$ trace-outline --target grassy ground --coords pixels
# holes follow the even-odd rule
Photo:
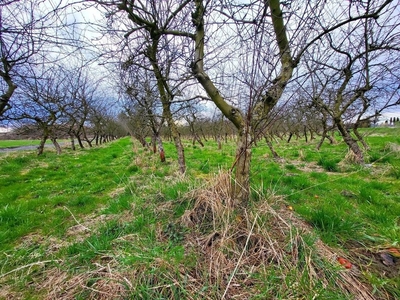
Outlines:
[[[233,142],[227,142],[220,151],[214,141],[207,141],[205,148],[186,142],[185,147],[188,169],[186,176],[179,175],[172,143],[166,143],[167,163],[161,164],[155,155],[131,143],[128,137],[97,148],[66,152],[59,156],[49,150],[39,158],[31,151],[0,155],[0,299],[11,299],[304,299],[348,299],[360,297],[367,299],[395,299],[400,297],[400,270],[397,250],[400,239],[400,130],[396,128],[377,128],[364,131],[372,148],[367,154],[369,163],[365,166],[357,166],[344,159],[348,151],[343,143],[323,145],[321,151],[315,151],[317,140],[307,144],[301,140],[293,140],[289,145],[284,141],[275,141],[275,146],[282,159],[275,161],[262,141],[253,151],[252,174],[252,199],[246,211],[239,212],[231,210],[227,193],[230,177],[222,171],[230,168],[235,151]],[[346,269],[337,260],[340,256],[351,262],[353,267]]]
[[[0,149],[5,148],[11,148],[25,146],[38,146],[40,142],[39,140],[0,140]],[[52,142],[50,141],[46,142],[49,144]]]

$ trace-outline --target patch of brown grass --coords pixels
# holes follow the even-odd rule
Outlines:
[[[304,239],[304,235],[314,235],[311,226],[303,221],[283,204],[282,198],[272,195],[268,200],[257,202],[257,207],[235,210],[230,199],[230,185],[231,179],[228,173],[219,173],[208,185],[191,193],[189,197],[194,200],[193,208],[185,212],[181,219],[183,225],[193,228],[193,234],[187,237],[186,247],[194,249],[198,254],[198,260],[195,269],[191,271],[194,281],[198,282],[193,293],[200,293],[197,287],[208,286],[216,286],[214,292],[204,295],[204,299],[246,299],[258,293],[261,282],[254,278],[251,274],[262,274],[272,266],[282,274],[278,275],[282,278],[297,269],[300,278],[305,271],[309,278],[308,291],[312,291],[317,284],[322,282],[324,286],[331,285],[332,278],[336,278],[336,286],[346,294],[352,295],[356,299],[374,299],[371,293],[371,288],[360,282],[360,271],[355,267],[350,270],[344,269],[336,273],[335,269],[341,268],[336,261],[340,251],[327,246],[318,239],[311,247]],[[282,281],[282,289],[293,292],[293,298],[300,297],[296,290],[293,286],[285,286],[287,281]],[[324,268],[329,264],[331,268]]]
[[[48,291],[45,300],[67,300],[76,299],[77,295],[86,299],[106,300],[113,299],[123,299],[127,296],[128,292],[132,285],[128,279],[124,275],[114,271],[109,267],[100,266],[97,270],[79,274],[72,276],[58,269],[51,269],[46,273],[46,277],[42,284],[37,286],[37,289],[41,291]]]
[[[299,158],[301,161],[305,161],[305,159],[306,157],[304,152],[301,148],[298,152],[299,154]]]
[[[385,146],[385,150],[389,150],[390,152],[399,153],[400,153],[400,145],[395,143],[389,143]]]
[[[217,222],[223,222],[231,213],[233,208],[230,194],[231,178],[228,173],[221,172],[214,178],[210,179],[209,183],[206,188],[200,188],[192,191],[186,196],[191,199],[195,199],[194,207],[190,210],[186,210],[182,217],[182,222],[185,226],[190,227],[201,224],[212,224],[215,229]]]
[[[117,198],[117,197],[125,192],[125,187],[119,187],[115,189],[109,193],[108,194],[109,197],[112,198]]]
[[[350,149],[349,149],[347,153],[341,163],[346,164],[350,163],[351,164],[357,163],[358,161],[356,154]]]
[[[10,286],[6,285],[1,285],[0,292],[0,299],[9,300],[13,300],[22,299],[22,296],[18,293],[14,291],[12,291]]]
[[[292,161],[289,162],[293,165],[296,166],[297,169],[303,172],[313,172],[324,173],[332,175],[336,175],[339,173],[335,172],[331,172],[327,171],[322,167],[315,162],[308,162],[292,160]]]

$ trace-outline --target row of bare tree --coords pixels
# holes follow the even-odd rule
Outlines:
[[[357,129],[364,123],[377,118],[384,110],[399,104],[399,50],[398,41],[400,37],[399,0],[331,1],[320,0],[304,1],[263,0],[259,1],[193,0],[135,0],[104,0],[70,1],[64,6],[44,6],[43,1],[7,1],[1,5],[1,13],[2,89],[0,116],[12,110],[17,82],[24,82],[25,94],[40,76],[34,75],[34,79],[19,70],[31,69],[32,63],[45,62],[54,65],[72,53],[83,53],[80,60],[86,60],[93,49],[97,50],[98,57],[89,56],[91,60],[106,66],[116,86],[122,108],[118,117],[120,123],[144,145],[148,129],[163,159],[164,151],[160,131],[166,123],[177,151],[180,171],[184,174],[186,169],[184,150],[178,125],[185,120],[194,140],[201,143],[201,131],[195,128],[202,116],[215,108],[235,129],[238,139],[232,196],[238,204],[245,205],[249,197],[251,149],[260,138],[264,138],[273,152],[272,140],[286,126],[290,138],[300,132],[320,133],[321,141],[331,138],[330,131],[337,129],[359,163],[364,163],[363,140]],[[104,17],[94,22],[75,17],[77,13],[71,13],[71,7],[83,17],[85,12],[96,10]],[[51,108],[45,121],[56,124],[55,115]],[[55,97],[50,107],[63,105],[60,97]],[[21,6],[25,12],[17,16],[14,9]],[[83,114],[84,105],[70,114]],[[71,78],[67,78],[56,86],[61,88]],[[24,109],[24,119],[34,109]],[[353,134],[349,132],[346,123],[352,123]],[[106,101],[107,111],[116,111]],[[44,9],[30,10],[35,4]],[[68,77],[85,77],[76,73]],[[29,97],[19,98],[23,104]]]
[[[49,68],[45,65],[30,67],[29,75],[19,79],[18,89],[14,93],[12,104],[3,114],[1,118],[16,128],[20,134],[24,134],[41,139],[38,149],[38,156],[43,153],[45,143],[49,138],[55,147],[59,155],[63,151],[56,139],[63,138],[70,138],[72,150],[76,149],[75,142],[83,149],[85,142],[90,148],[94,143],[97,145],[114,139],[118,136],[125,135],[125,132],[117,121],[114,114],[108,108],[109,102],[100,95],[99,82],[94,81],[86,72],[84,68],[72,69],[54,65]]]
[[[238,142],[235,163],[236,171],[232,194],[238,203],[246,204],[249,194],[251,149],[258,138],[265,135],[268,141],[268,129],[284,103],[307,111],[296,114],[304,118],[317,116],[321,120],[322,136],[326,139],[332,127],[337,128],[358,162],[364,162],[363,152],[358,142],[363,141],[357,130],[362,121],[374,118],[386,108],[399,104],[398,63],[399,14],[397,1],[329,1],[277,1],[205,1],[201,0],[173,1],[107,1],[95,0],[107,11],[114,38],[120,37],[117,28],[124,28],[121,45],[116,51],[120,54],[120,63],[123,74],[120,84],[128,91],[128,95],[146,82],[153,86],[159,101],[160,113],[170,128],[178,152],[181,171],[185,171],[183,148],[172,115],[171,109],[180,105],[185,100],[201,95],[208,97],[237,130]],[[142,72],[147,73],[145,80],[123,80]],[[346,128],[345,120],[351,117],[355,137]],[[145,103],[144,97],[134,101]],[[202,86],[203,93],[197,89]]]
[[[90,60],[90,47],[83,35],[82,23],[75,16],[76,5],[67,1],[49,1],[32,0],[14,1],[1,1],[0,6],[0,120],[4,126],[17,127],[19,133],[41,138],[38,154],[42,154],[46,140],[50,139],[59,154],[62,150],[56,139],[70,137],[71,147],[75,149],[75,142],[83,149],[85,142],[90,148],[93,143],[100,144],[123,134],[113,112],[110,108],[111,101],[101,89],[102,77],[93,75],[89,66]]]

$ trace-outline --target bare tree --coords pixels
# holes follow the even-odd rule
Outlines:
[[[157,84],[151,72],[142,68],[129,64],[123,64],[120,73],[120,81],[122,84],[122,94],[125,95],[124,108],[127,115],[142,120],[142,129],[137,127],[134,131],[131,126],[130,133],[140,131],[144,132],[146,128],[151,130],[152,136],[153,153],[157,153],[157,144],[161,162],[165,162],[165,152],[161,136],[161,129],[164,123],[164,117],[159,96]],[[142,144],[146,143],[142,134],[139,134],[138,138],[140,139]],[[133,114],[133,116],[131,112],[137,112]]]
[[[123,127],[118,119],[117,112],[113,111],[110,107],[110,99],[100,99],[95,103],[97,104],[90,107],[91,112],[90,112],[87,124],[87,135],[91,135],[91,139],[86,140],[89,144],[91,148],[94,140],[95,146],[108,142],[112,141],[122,136],[126,136],[126,131]]]
[[[329,116],[339,131],[358,163],[364,163],[364,154],[358,143],[359,141],[365,149],[369,149],[363,138],[357,129],[364,122],[370,120],[389,107],[400,104],[399,89],[398,81],[400,77],[397,66],[400,61],[400,50],[397,41],[400,37],[399,26],[400,17],[396,7],[392,6],[381,14],[380,18],[361,19],[324,37],[325,45],[318,49],[314,48],[309,49],[313,53],[308,53],[306,61],[309,71],[309,81],[299,85],[300,89],[307,93],[315,106],[321,110],[325,116]],[[371,0],[364,3],[358,3],[356,7],[367,14],[374,8]],[[355,136],[350,133],[350,127],[352,128]]]
[[[198,127],[198,121],[199,115],[195,106],[189,106],[184,115],[184,119],[185,119],[188,125],[190,132],[192,140],[193,146],[197,141],[204,148],[204,144],[198,134],[199,130],[200,131]]]
[[[66,86],[68,93],[67,105],[63,105],[63,113],[65,117],[66,128],[65,129],[70,137],[72,150],[75,150],[75,139],[77,140],[80,148],[84,148],[83,141],[86,141],[89,146],[92,147],[92,141],[88,136],[86,127],[90,117],[90,115],[96,108],[97,92],[99,81],[89,77],[87,68],[81,67],[74,68],[70,70],[65,70],[69,75],[66,79]]]
[[[31,75],[20,82],[21,88],[18,92],[18,96],[12,108],[6,111],[6,117],[10,120],[18,121],[30,125],[33,123],[41,130],[41,141],[38,148],[38,156],[43,153],[45,143],[50,138],[59,155],[61,152],[61,148],[57,141],[58,137],[62,131],[63,126],[62,121],[64,108],[67,104],[68,91],[65,83],[68,77],[66,72],[60,68],[53,68],[49,69],[45,68],[39,69],[31,68]]]
[[[178,155],[178,161],[180,172],[185,174],[186,166],[183,146],[178,129],[173,117],[173,109],[174,103],[184,100],[184,85],[186,77],[183,73],[185,62],[183,54],[187,49],[189,43],[186,41],[187,33],[174,29],[181,26],[188,27],[187,16],[189,12],[187,7],[192,0],[186,0],[182,3],[174,0],[162,1],[146,1],[139,4],[131,1],[109,1],[93,0],[109,10],[108,14],[110,24],[115,24],[117,28],[124,28],[124,41],[120,50],[125,59],[121,59],[125,65],[136,65],[152,71],[157,86],[159,97],[162,107],[162,114],[171,132]],[[118,35],[120,30],[108,31]],[[128,16],[127,20],[120,16]]]
[[[0,3],[0,112],[1,117],[11,106],[11,99],[19,83],[20,79],[25,77],[25,74],[30,65],[34,64],[38,58],[40,65],[43,60],[43,58],[53,62],[59,59],[59,53],[53,53],[56,49],[62,45],[69,45],[73,43],[73,39],[66,40],[56,30],[65,30],[67,24],[60,22],[62,11],[62,1],[49,3],[39,0],[22,0],[20,1],[8,1]]]
[[[368,10],[362,9],[355,9],[352,2],[342,5],[343,13],[337,16],[332,9],[334,5],[321,0],[309,1],[305,6],[303,1],[282,2],[278,0],[248,2],[187,0],[180,2],[172,0],[166,1],[96,1],[111,9],[110,14],[115,21],[121,15],[117,12],[125,12],[133,27],[125,22],[121,24],[126,37],[126,45],[137,50],[130,61],[136,62],[139,55],[147,58],[156,79],[165,118],[173,134],[178,152],[182,152],[172,119],[169,109],[174,100],[183,92],[182,85],[177,88],[172,79],[186,76],[183,66],[189,66],[192,73],[209,97],[223,114],[236,128],[238,135],[237,153],[234,164],[235,172],[232,196],[239,203],[245,205],[249,197],[251,149],[257,139],[256,132],[264,132],[258,127],[267,123],[270,113],[277,104],[293,76],[302,73],[298,69],[301,59],[313,45],[322,42],[323,38],[341,28],[363,20],[379,17],[392,1],[375,1]]]
[[[284,3],[277,0],[266,1],[248,4],[224,5],[213,11],[208,2],[207,11],[202,0],[195,0],[195,8],[192,15],[193,23],[196,28],[195,39],[195,53],[192,65],[192,71],[211,99],[226,117],[234,124],[238,131],[239,138],[235,163],[236,167],[235,180],[233,187],[233,196],[238,202],[245,204],[249,197],[250,188],[249,181],[251,154],[251,148],[254,141],[254,130],[268,115],[278,102],[305,52],[325,36],[342,27],[357,21],[377,17],[392,1],[384,1],[377,3],[367,11],[354,11],[350,2],[348,8],[348,17],[344,13],[341,17],[329,16],[325,15],[324,9],[327,4],[321,1],[314,1],[303,7],[296,2]],[[220,13],[226,6],[229,10],[222,15],[240,25],[240,34],[242,45],[254,44],[248,54],[253,55],[249,65],[262,70],[251,69],[250,75],[255,75],[248,84],[249,90],[246,105],[233,105],[222,95],[215,82],[207,72],[204,67],[207,61],[205,49],[206,34],[209,27],[206,21],[210,19],[219,19],[211,14]],[[272,61],[265,69],[261,53],[276,53],[271,44],[276,46],[278,50],[276,55],[279,59]],[[273,71],[267,73],[268,68]],[[223,19],[219,22],[224,25]],[[285,25],[285,19],[289,25]],[[260,77],[265,79],[260,81]]]
[[[132,104],[123,111],[118,115],[118,119],[124,128],[125,128],[132,138],[135,138],[144,148],[148,149],[149,145],[146,139],[151,133],[149,126],[148,121],[145,110],[139,106]]]

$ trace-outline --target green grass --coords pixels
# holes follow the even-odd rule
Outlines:
[[[204,147],[194,146],[188,141],[184,142],[187,165],[186,176],[179,175],[173,143],[165,142],[166,163],[159,162],[157,155],[141,148],[134,153],[130,139],[124,138],[96,148],[73,151],[65,149],[63,155],[57,155],[50,149],[38,158],[33,151],[0,154],[0,275],[10,272],[11,276],[0,277],[0,283],[23,299],[45,298],[47,290],[34,285],[46,280],[46,270],[57,270],[66,276],[65,282],[77,276],[85,276],[87,286],[96,287],[100,280],[97,271],[101,266],[108,267],[126,279],[125,286],[129,291],[126,299],[175,299],[192,297],[203,300],[207,296],[218,299],[224,286],[214,285],[206,265],[201,274],[194,274],[203,255],[188,246],[190,238],[201,233],[201,229],[187,228],[180,223],[180,218],[193,207],[193,199],[187,198],[187,192],[203,186],[205,180],[210,179],[221,170],[230,169],[235,153],[234,141],[230,141],[219,150],[215,141],[209,140]],[[318,236],[329,246],[350,254],[354,250],[351,245],[364,245],[365,249],[377,249],[400,244],[400,200],[399,187],[400,153],[395,146],[400,144],[399,129],[364,129],[371,147],[367,157],[372,166],[363,167],[341,162],[348,151],[343,142],[332,145],[325,143],[319,152],[315,150],[317,139],[306,144],[303,140],[294,140],[291,144],[281,140],[275,145],[277,152],[286,160],[282,164],[272,160],[268,147],[261,142],[253,151],[251,184],[253,189],[250,208],[256,211],[269,197],[278,197],[279,201],[270,204],[276,206],[291,205],[295,213],[314,229],[314,234],[302,236],[303,253],[299,253],[299,268],[288,270],[282,286],[282,267],[266,260],[263,271],[247,272],[258,292],[251,299],[287,299],[293,296],[307,299],[317,292],[321,299],[344,299],[348,296],[335,291],[335,268],[315,254],[315,241]],[[374,269],[363,266],[364,281],[376,287],[378,296],[387,292],[398,298],[399,283]],[[311,257],[316,266],[328,274],[329,282],[310,281],[310,274],[302,269]],[[192,277],[207,278],[197,290],[191,289]],[[77,300],[94,296],[89,290],[81,290],[73,295]],[[206,227],[208,235],[213,232],[214,225]],[[47,261],[46,266],[37,263]],[[284,241],[288,246],[292,241]]]
[[[11,148],[25,146],[38,146],[40,142],[40,140],[0,140],[0,149],[3,148]],[[45,143],[47,144],[51,144],[51,141],[49,140]],[[60,141],[63,142],[63,141],[64,140]]]

